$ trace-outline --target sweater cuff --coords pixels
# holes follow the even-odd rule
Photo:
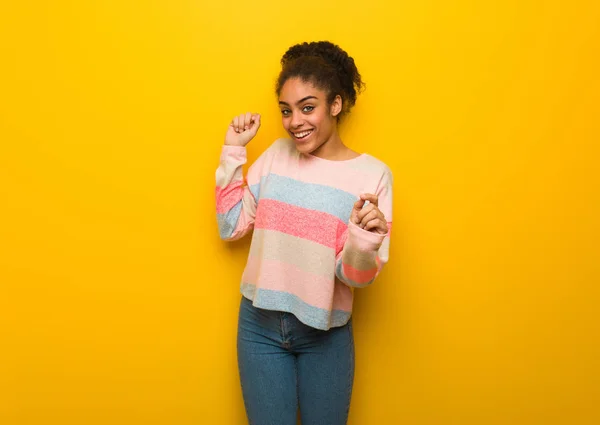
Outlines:
[[[246,147],[242,146],[223,145],[221,153],[221,160],[232,158],[238,160],[247,160],[247,151]]]
[[[349,231],[348,240],[352,246],[361,251],[378,251],[384,240],[389,234],[381,234],[368,231],[361,228],[353,222],[349,222],[348,227]]]

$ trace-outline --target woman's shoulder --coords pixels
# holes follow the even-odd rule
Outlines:
[[[297,165],[299,158],[300,160],[301,155],[296,148],[296,145],[293,140],[289,138],[282,137],[276,139],[269,147],[267,150],[269,151],[271,156],[275,162],[280,164],[282,167],[286,167],[290,166]]]
[[[360,166],[364,172],[368,172],[370,174],[374,174],[384,176],[388,176],[391,180],[392,176],[392,172],[389,166],[383,161],[367,153],[361,154]]]
[[[259,161],[266,163],[270,163],[273,161],[281,160],[283,157],[288,156],[292,154],[293,145],[291,140],[283,138],[278,138],[273,142],[264,150],[260,156]]]
[[[265,150],[274,153],[285,153],[289,154],[293,152],[295,148],[292,140],[287,138],[279,138],[272,142],[271,145]]]

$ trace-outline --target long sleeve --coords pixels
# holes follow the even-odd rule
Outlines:
[[[349,221],[354,204],[361,193],[372,193],[378,195],[378,205],[390,227],[392,214],[392,176],[388,166],[378,159],[366,154],[344,161],[332,161],[299,152],[294,141],[288,138],[282,138],[274,141],[247,170],[247,174],[242,171],[247,161],[246,148],[228,146],[224,147],[216,174],[216,207],[221,237],[225,240],[235,240],[249,233],[253,233],[247,261],[240,282],[240,292],[258,308],[288,312],[295,315],[302,323],[317,329],[326,330],[346,324],[351,318],[355,287],[365,287],[375,280],[389,256],[389,234],[383,235],[364,230]]]
[[[364,287],[370,285],[375,279],[389,259],[390,236],[392,224],[392,175],[388,168],[383,175],[377,190],[379,208],[385,216],[388,226],[388,233],[384,235],[367,231],[353,223],[349,222],[342,251],[336,256],[336,275],[340,281],[349,286],[356,287]]]
[[[260,174],[258,170],[264,158],[264,154],[250,168],[246,182],[243,175],[243,167],[247,160],[247,152],[245,147],[224,145],[222,149],[219,166],[216,172],[216,207],[220,238],[229,241],[239,239],[252,230],[255,219],[260,182]]]

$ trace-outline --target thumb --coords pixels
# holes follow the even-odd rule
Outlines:
[[[260,114],[254,114],[252,117],[252,125],[250,129],[251,131],[255,133],[260,127],[260,118],[261,118]]]
[[[362,199],[358,199],[354,204],[351,214],[351,221],[356,224],[358,223],[358,214],[362,209],[364,206],[365,202],[366,201]]]

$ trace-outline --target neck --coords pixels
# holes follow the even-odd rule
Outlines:
[[[339,134],[336,128],[330,137],[321,146],[311,153],[313,155],[320,158],[330,160],[345,160],[353,158],[360,155],[345,146],[339,135]]]

